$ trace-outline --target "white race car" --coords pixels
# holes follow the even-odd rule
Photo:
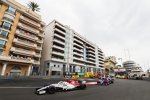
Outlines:
[[[61,81],[55,84],[46,85],[46,86],[40,88],[36,88],[36,89],[35,93],[40,95],[43,94],[50,93],[48,94],[53,94],[58,91],[65,91],[72,90],[81,89],[85,89],[86,87],[86,81],[78,81],[72,80],[68,80],[66,81]]]

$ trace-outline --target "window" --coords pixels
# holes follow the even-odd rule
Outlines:
[[[60,71],[52,71],[52,75],[56,76],[60,75]]]
[[[16,11],[17,10],[12,7],[10,5],[7,11],[12,14],[15,14]]]
[[[60,67],[59,64],[58,67]]]
[[[3,50],[0,49],[0,56],[2,54]]]
[[[3,22],[2,28],[3,27],[5,29],[9,30],[11,26],[11,24],[7,22]]]
[[[7,38],[8,32],[3,30],[0,30],[0,37]]]
[[[56,67],[56,65],[53,66]]]
[[[9,22],[13,22],[13,20],[7,17],[5,17],[2,19],[9,21]]]
[[[0,40],[0,47],[3,48],[4,48],[5,42],[4,40]]]
[[[49,64],[48,62],[46,67],[49,68]]]

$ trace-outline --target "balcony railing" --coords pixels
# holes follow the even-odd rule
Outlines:
[[[40,65],[40,61],[34,60],[34,64],[39,65]]]
[[[41,54],[39,53],[35,53],[35,55],[33,56],[37,57],[41,57]]]
[[[60,29],[55,28],[54,30],[55,30],[60,33],[64,35],[65,35],[65,32],[58,30]]]
[[[58,39],[54,39],[53,41],[60,44],[65,45],[65,42],[57,40]]]
[[[56,25],[63,29],[64,31],[65,29],[65,28],[59,24],[57,22]]]
[[[78,42],[78,43],[82,44],[84,43],[79,40],[75,38],[74,37],[74,41]]]
[[[26,37],[26,39],[32,40],[36,40],[34,41],[39,40],[37,39],[39,38],[34,35],[32,35],[29,33],[17,30],[16,33],[18,35],[24,37]]]
[[[64,59],[55,58],[51,58],[52,61],[64,62]]]
[[[74,51],[74,55],[76,55],[82,57],[83,57],[83,54],[82,54],[75,52]]]
[[[37,27],[40,27],[40,24],[30,19],[23,16],[21,16],[20,19],[29,23]]]
[[[17,25],[25,29],[26,30],[27,30],[35,34],[39,34],[39,30],[37,30],[26,25],[21,23],[20,23]]]
[[[44,37],[44,34],[42,33],[38,33],[38,36],[43,37]]]
[[[40,46],[38,46],[35,48],[41,51],[42,49],[42,47]]]
[[[74,43],[74,45],[82,49],[83,49],[83,46],[80,45],[76,43]]]
[[[16,42],[14,43],[19,44],[26,47],[35,47],[36,49],[37,45],[37,44],[27,41],[16,38],[14,38],[13,42]]]
[[[24,57],[16,56],[11,55],[11,59],[13,59],[11,61],[19,62],[28,63],[33,63],[35,61],[33,60],[32,59],[28,57]]]
[[[37,40],[37,42],[42,44],[43,42],[43,40]]]
[[[12,51],[17,54],[29,55],[33,55],[32,56],[36,54],[34,53],[36,52],[27,50],[21,48],[13,47],[12,46],[11,51]]]
[[[64,51],[64,48],[56,45],[53,45],[53,48],[59,49]]]
[[[53,51],[52,50],[52,54],[53,54],[64,57],[64,53]]]
[[[78,48],[74,47],[73,49],[81,53],[83,53],[83,50],[82,50]]]
[[[57,34],[56,32],[54,35],[55,36],[61,39],[65,40],[65,37],[62,36]]]
[[[9,11],[6,11],[4,15],[6,16],[7,15],[11,16],[15,18],[15,14],[13,14]]]

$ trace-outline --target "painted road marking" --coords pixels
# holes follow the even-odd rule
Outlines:
[[[13,89],[14,88],[18,89],[16,88],[20,89],[18,88],[22,89],[20,88],[38,88],[36,87],[18,87],[14,86],[16,87],[0,87],[2,89],[6,89],[4,88],[8,89],[7,88],[11,89],[12,88]]]

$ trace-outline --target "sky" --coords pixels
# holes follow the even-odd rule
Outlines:
[[[102,49],[105,54],[105,56],[116,56],[117,59],[122,57],[122,61],[120,60],[117,62],[119,63],[123,62],[127,60],[132,60],[139,64],[143,69],[144,70],[150,68],[150,44],[149,46],[150,40],[150,0],[15,0],[17,1],[24,5],[26,5],[29,1],[33,1],[39,4],[40,8],[41,8],[39,13],[42,15],[42,20],[47,24],[51,22],[51,21],[55,19],[65,25],[67,25],[86,38],[97,45]]]

